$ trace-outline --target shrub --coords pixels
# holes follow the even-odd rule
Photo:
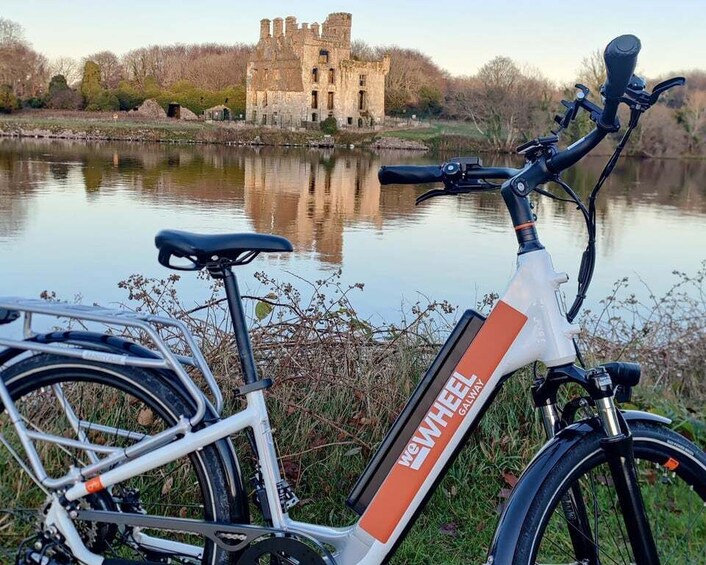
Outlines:
[[[53,109],[76,110],[81,109],[83,105],[83,97],[76,91],[72,89],[65,89],[57,92],[49,97],[47,104],[48,107]]]
[[[102,91],[97,96],[92,99],[90,103],[85,109],[89,111],[111,111],[120,109],[120,103],[116,95],[108,91]]]
[[[140,106],[147,98],[146,94],[137,89],[134,85],[126,81],[121,81],[117,89],[113,90],[112,92],[117,98],[119,102],[119,109],[125,111],[130,111]]]
[[[67,83],[65,76],[61,74],[57,74],[52,77],[49,84],[48,89],[48,94],[49,98],[56,94],[70,89]]]
[[[23,107],[28,108],[37,109],[45,107],[45,100],[40,97],[31,97],[23,100],[22,105]]]
[[[19,108],[19,103],[17,97],[15,96],[11,86],[6,84],[0,86],[0,113],[10,113],[14,110]]]
[[[332,135],[338,132],[338,125],[336,119],[333,117],[328,117],[320,123],[320,127],[322,131],[326,134]]]

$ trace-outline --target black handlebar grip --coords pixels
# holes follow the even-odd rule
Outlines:
[[[612,40],[606,47],[604,53],[604,57],[607,77],[604,86],[604,95],[606,99],[612,99],[619,98],[623,95],[636,67],[637,57],[641,48],[641,42],[635,35],[622,35]]]
[[[612,131],[619,127],[615,120],[620,99],[624,93],[635,69],[637,60],[637,56],[641,48],[640,40],[636,36],[630,35],[623,35],[614,39],[605,47],[604,56],[607,77],[603,87],[603,92],[605,99],[605,105],[598,125],[605,130]]]
[[[634,387],[639,383],[641,374],[641,368],[638,363],[626,362],[613,362],[602,365],[610,376],[615,385],[622,385],[630,387]]]
[[[381,167],[378,173],[378,178],[381,185],[394,184],[418,184],[440,182],[443,180],[442,168],[438,165],[432,166],[385,166]]]

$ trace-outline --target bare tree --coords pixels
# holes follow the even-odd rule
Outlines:
[[[24,31],[23,27],[18,23],[8,19],[0,17],[0,45],[3,46],[21,44],[25,44]]]
[[[46,58],[33,50],[30,44],[25,40],[22,26],[10,20],[0,17],[0,84],[8,84],[17,97],[37,96],[42,93],[48,81],[48,66]]]
[[[104,88],[111,89],[116,88],[123,77],[123,68],[117,56],[110,51],[102,51],[85,57],[81,66],[85,65],[85,62],[91,61],[97,64],[100,68],[101,80],[101,84]]]
[[[602,50],[596,49],[583,59],[577,75],[577,82],[583,84],[589,88],[595,97],[599,96],[600,89],[605,81],[606,77],[605,65]]]
[[[679,116],[681,122],[688,137],[688,149],[690,153],[694,154],[699,152],[700,147],[704,142],[704,137],[706,137],[706,90],[698,90],[690,88],[683,107],[680,111]]]
[[[661,157],[668,156],[672,157],[681,156],[688,147],[688,137],[683,128],[679,126],[674,111],[663,104],[657,104],[641,117],[639,126],[631,142],[631,149],[642,157]]]
[[[254,50],[254,46],[245,44],[226,45],[210,44],[188,45],[179,44],[167,46],[153,46],[132,51],[126,54],[122,60],[127,77],[142,87],[147,76],[152,76],[161,87],[168,87],[182,81],[188,81],[201,88],[213,90],[244,84],[247,62]]]
[[[376,49],[372,47],[368,44],[362,40],[354,40],[351,44],[351,57],[353,60],[366,61],[371,61],[375,60],[377,56]]]
[[[484,65],[475,76],[455,79],[451,82],[447,99],[447,112],[452,117],[471,121],[479,132],[494,149],[505,151],[513,149],[518,142],[539,133],[544,130],[549,122],[549,114],[554,96],[554,87],[534,69],[525,73],[508,57],[497,57]]]
[[[50,76],[63,75],[68,85],[72,85],[79,81],[81,77],[80,69],[78,61],[70,57],[60,57],[52,60],[49,64],[49,72]]]
[[[376,48],[374,59],[380,59],[386,56],[390,56],[390,69],[385,81],[386,90],[385,97],[385,107],[391,113],[401,113],[409,109],[413,110],[419,106],[423,99],[432,94],[438,98],[440,104],[443,100],[448,80],[448,76],[426,55],[417,50],[400,48],[396,46]]]

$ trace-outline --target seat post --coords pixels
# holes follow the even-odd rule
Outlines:
[[[251,343],[245,319],[241,296],[239,290],[236,278],[229,266],[222,269],[226,295],[230,313],[233,324],[237,347],[245,384],[252,384],[259,381]]]

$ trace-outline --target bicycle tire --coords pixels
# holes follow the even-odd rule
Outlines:
[[[2,377],[15,403],[26,420],[43,431],[61,434],[59,429],[71,424],[61,414],[55,385],[59,385],[79,417],[95,423],[104,423],[94,419],[101,417],[111,426],[141,433],[155,433],[176,422],[179,416],[191,413],[191,402],[159,375],[139,368],[110,365],[47,354],[39,354],[19,361],[2,372]],[[222,461],[216,446],[212,444],[166,466],[127,481],[90,503],[109,510],[128,503],[140,506],[148,513],[228,522],[230,517],[227,482]],[[38,496],[46,496],[28,478],[4,446],[0,445],[0,451],[6,458],[0,478],[0,554],[13,551],[13,544],[32,529],[13,524],[30,511],[36,512],[37,506],[8,506],[7,501],[19,490],[28,490],[17,496],[15,501],[35,501]],[[83,527],[89,540],[108,537],[107,544],[92,542],[97,553],[118,558],[143,559],[160,554],[142,546],[132,547],[124,534],[104,525],[88,525]],[[80,454],[43,442],[37,442],[50,475],[66,473],[65,463],[67,459],[78,460]],[[191,561],[205,565],[226,565],[233,557],[208,540],[203,542],[203,558]],[[122,446],[121,438],[89,429],[87,433],[96,435],[94,442]],[[17,439],[4,410],[0,407],[0,431]],[[130,485],[140,485],[137,500],[127,502]],[[120,536],[127,543],[116,549],[113,544]],[[12,488],[13,484],[35,487],[31,489]],[[193,537],[180,540],[196,545]],[[14,465],[15,473],[10,472],[10,464]]]
[[[630,547],[603,451],[600,447],[601,433],[595,431],[573,447],[545,476],[529,509],[514,555],[513,563],[522,564],[556,563],[579,562],[574,553],[562,504],[562,498],[579,484],[589,518],[592,547],[596,548],[600,564],[635,563]],[[635,460],[646,509],[662,565],[692,563],[706,563],[704,548],[706,537],[706,454],[684,437],[659,424],[635,421],[630,426],[634,441]]]

